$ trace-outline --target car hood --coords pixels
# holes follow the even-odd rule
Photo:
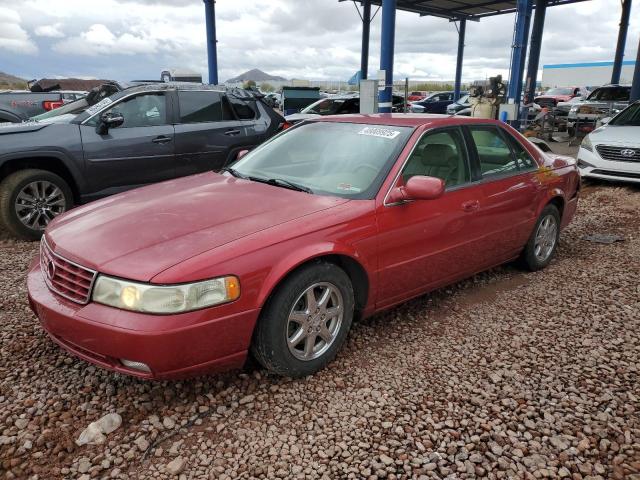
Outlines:
[[[295,113],[297,114],[292,114],[285,117],[285,121],[293,123],[294,122],[298,122],[309,119],[312,119],[317,118],[322,116],[318,114],[311,114]]]
[[[148,281],[160,272],[189,258],[255,233],[344,203],[349,200],[334,197],[315,195],[213,173],[207,173],[161,183],[117,195],[73,210],[59,217],[51,223],[46,232],[46,239],[55,252],[79,264],[103,273],[141,281]],[[290,229],[295,235],[295,226]]]
[[[0,124],[0,135],[31,132],[40,130],[46,127],[46,125],[38,122],[23,122],[21,123],[12,123]]]
[[[602,144],[611,144],[623,146],[636,147],[640,147],[640,127],[636,126],[624,126],[606,125],[591,132],[590,137],[593,143]]]

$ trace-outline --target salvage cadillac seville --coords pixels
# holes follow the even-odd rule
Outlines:
[[[516,260],[532,271],[547,267],[557,248],[560,230],[570,222],[576,209],[581,180],[573,159],[542,152],[509,126],[490,120],[455,117],[381,114],[326,117],[293,127],[246,154],[220,173],[205,173],[140,188],[71,210],[50,222],[28,275],[29,303],[52,340],[76,356],[109,369],[144,378],[176,378],[241,367],[250,353],[269,371],[294,378],[311,374],[328,365],[344,342],[354,318],[364,317],[497,265]]]

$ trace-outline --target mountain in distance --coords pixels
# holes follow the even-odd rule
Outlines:
[[[21,84],[26,86],[26,80],[3,72],[0,72],[0,84],[9,85],[14,85]]]
[[[264,72],[259,69],[252,69],[226,81],[226,83],[237,83],[252,80],[256,82],[277,81],[284,81],[288,80],[282,77],[270,75]]]

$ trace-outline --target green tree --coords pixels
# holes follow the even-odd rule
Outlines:
[[[274,86],[270,84],[265,82],[260,85],[260,89],[264,92],[271,92],[275,91],[275,90]]]
[[[256,82],[253,80],[246,80],[243,85],[245,89],[254,88],[256,87]]]

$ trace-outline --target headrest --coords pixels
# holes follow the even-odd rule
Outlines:
[[[445,144],[426,144],[422,151],[422,156],[421,160],[424,165],[437,166],[446,166],[451,164],[451,157],[455,157],[455,151],[452,146]]]

